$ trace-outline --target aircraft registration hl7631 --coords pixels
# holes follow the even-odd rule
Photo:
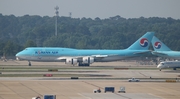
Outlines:
[[[30,61],[38,61],[53,62],[55,61],[60,62],[64,62],[67,64],[82,66],[88,66],[94,62],[104,62],[115,61],[124,59],[129,58],[142,56],[147,54],[151,53],[149,49],[148,51],[153,35],[154,37],[154,32],[148,32],[145,34],[129,47],[127,49],[117,50],[104,50],[86,49],[74,49],[70,48],[52,47],[29,47],[18,53],[16,55],[17,60],[25,60],[29,61],[29,66],[31,65]]]

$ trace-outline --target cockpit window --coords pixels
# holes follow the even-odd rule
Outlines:
[[[164,65],[164,63],[160,63],[163,65]]]

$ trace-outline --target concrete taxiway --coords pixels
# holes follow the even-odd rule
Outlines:
[[[176,83],[156,82],[127,82],[123,82],[115,80],[108,81],[104,80],[97,81],[91,80],[86,81],[82,80],[56,81],[48,81],[50,80],[44,81],[39,81],[31,80],[29,81],[0,81],[0,99],[30,99],[35,96],[39,96],[43,97],[43,95],[47,94],[51,94],[56,95],[57,99],[106,99],[110,99],[108,98],[115,99],[120,99],[118,98],[125,99],[154,99],[178,99],[180,98],[179,94],[180,90],[180,83]],[[108,92],[106,93],[103,92],[105,86],[111,86],[115,87],[115,93]],[[124,86],[126,89],[126,93],[117,93],[118,89],[119,90],[120,86]],[[93,89],[101,88],[102,92],[103,93],[93,93]]]
[[[2,73],[0,79],[0,99],[31,99],[32,97],[39,96],[43,99],[43,95],[47,94],[51,94],[56,95],[56,99],[180,99],[180,84],[179,79],[180,71],[178,70],[176,71],[168,69],[168,70],[159,71],[158,69],[154,69],[156,65],[151,65],[141,66],[134,62],[120,62],[100,63],[96,63],[86,69],[82,68],[78,69],[79,67],[64,66],[64,64],[58,63],[32,63],[35,65],[31,67],[26,66],[28,62],[22,61],[24,62],[18,62],[14,61],[4,62],[0,61],[0,72]],[[6,77],[2,75],[17,75],[15,74],[28,75],[37,74],[41,75],[49,73],[50,74],[57,75],[52,77],[11,77]],[[111,86],[115,88],[115,92],[113,93],[110,92],[104,93],[104,88],[107,86]],[[40,68],[44,68],[43,70],[47,68],[52,68],[59,68],[57,72],[53,72],[45,71],[38,70]],[[132,77],[136,77],[142,80],[139,82],[128,82],[128,78]],[[120,86],[124,86],[126,89],[126,93],[118,93]],[[93,93],[93,90],[99,88],[103,91],[100,93]],[[32,72],[25,69],[26,67],[29,69],[33,68],[37,68],[37,70]],[[71,79],[68,75],[76,77],[78,75],[79,79]],[[132,68],[141,68],[139,69],[120,69],[125,67]],[[13,70],[17,70],[21,69],[22,67],[25,72],[21,71],[17,72]],[[11,70],[4,70],[7,68],[11,68],[16,67]],[[109,68],[113,65],[115,69]],[[147,67],[149,69],[143,69]],[[63,77],[59,75],[64,75]],[[154,80],[151,79],[157,78]],[[160,79],[162,80],[155,80]]]

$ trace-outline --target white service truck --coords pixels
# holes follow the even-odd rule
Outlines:
[[[134,77],[128,80],[130,82],[139,82],[141,80],[137,79],[135,79]]]

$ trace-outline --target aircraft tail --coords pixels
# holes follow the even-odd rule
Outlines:
[[[127,49],[131,50],[148,50],[152,39],[154,35],[154,32],[148,32],[145,34],[135,42]]]
[[[154,36],[152,39],[151,43],[152,43],[154,50],[155,51],[170,51],[172,50],[168,47],[156,37]]]

